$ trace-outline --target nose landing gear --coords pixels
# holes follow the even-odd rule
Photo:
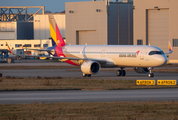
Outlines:
[[[154,77],[154,74],[152,72],[153,68],[151,67],[149,67],[149,72],[148,77]]]

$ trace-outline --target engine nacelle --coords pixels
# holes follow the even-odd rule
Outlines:
[[[81,66],[81,71],[86,74],[95,74],[99,72],[100,70],[100,64],[98,62],[94,61],[88,61],[84,62]]]
[[[135,67],[134,70],[138,73],[149,73],[149,69],[147,68],[139,67]]]

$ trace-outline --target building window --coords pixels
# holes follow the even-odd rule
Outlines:
[[[3,44],[0,45],[3,46]]]
[[[100,9],[96,9],[96,12],[100,12],[101,10]]]
[[[41,47],[41,45],[39,44],[34,44],[34,47]]]
[[[137,45],[143,45],[143,40],[137,40]]]
[[[178,47],[178,39],[173,39],[173,47]]]
[[[43,47],[48,47],[48,44],[43,44]]]
[[[24,47],[31,47],[31,44],[26,44],[24,45],[22,46]]]
[[[69,13],[73,13],[73,11],[71,10],[69,10]]]
[[[22,47],[22,44],[15,44],[15,47]]]

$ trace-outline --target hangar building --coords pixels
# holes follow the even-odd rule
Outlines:
[[[8,42],[11,48],[18,51],[27,48],[27,47],[33,49],[45,49],[50,46],[51,46],[50,34],[48,18],[48,14],[52,14],[55,18],[62,35],[65,39],[65,14],[63,13],[45,13],[44,6],[0,6],[0,50],[7,49],[6,41],[7,42]],[[26,8],[31,9],[38,8],[38,11],[34,13],[28,13]],[[36,54],[37,56],[38,52],[32,51],[32,55]],[[42,10],[42,14],[38,12]]]
[[[42,14],[44,14],[44,6],[0,6],[0,40],[6,39],[4,40],[28,39],[34,39],[33,28],[33,15],[37,14],[38,12],[42,10]],[[39,10],[35,13],[29,13],[28,14],[27,9],[35,9],[33,8],[38,8]]]
[[[23,21],[24,22],[14,21],[16,22],[12,21],[8,21],[10,22],[0,22],[0,40],[2,40],[6,39],[10,40],[15,39],[13,40],[20,39],[34,39],[33,36],[33,22],[29,22]]]
[[[44,6],[0,6],[0,40],[23,40],[42,39],[48,39],[50,38],[50,34],[48,18],[48,14],[50,14],[54,15],[55,18],[62,35],[65,39],[65,14],[63,13],[45,13]],[[34,13],[29,13],[28,14],[27,9],[33,9],[35,8],[39,8],[37,9],[39,10]],[[42,11],[42,13],[38,13],[41,11]]]
[[[66,11],[65,9],[66,17],[66,40],[68,44],[78,44],[99,45],[110,45],[108,44],[116,45],[120,44],[121,45],[132,44],[133,38],[133,12],[132,8],[133,2],[130,0],[125,0],[122,2],[118,2],[118,0],[114,2],[113,2],[109,0],[102,0],[98,1],[92,0],[94,1],[80,2],[67,2],[65,5]]]
[[[177,13],[178,9],[177,4],[178,6],[178,0],[134,0],[133,4],[134,22],[134,45],[152,45],[156,46],[160,48],[165,52],[168,52],[168,41],[170,41],[172,45],[173,49],[173,53],[169,55],[169,57],[170,61],[174,62],[175,59],[178,59],[178,15]]]

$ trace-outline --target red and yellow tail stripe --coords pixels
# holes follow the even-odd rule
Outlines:
[[[53,40],[58,47],[62,47],[65,46],[65,43],[61,35],[58,27],[54,18],[54,16],[50,15],[49,16],[49,20],[50,32],[52,40]]]
[[[8,49],[12,55],[15,55],[11,50],[7,42],[6,43],[6,44],[8,48]]]

